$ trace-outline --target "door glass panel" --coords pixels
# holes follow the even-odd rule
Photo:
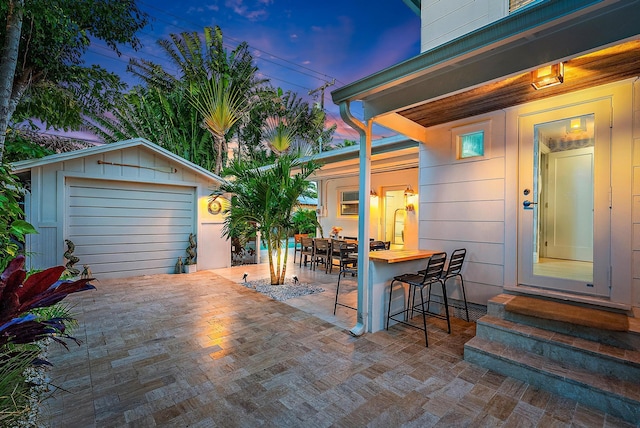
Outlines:
[[[385,190],[384,195],[385,232],[384,234],[385,240],[391,242],[392,248],[396,249],[404,247],[404,231],[406,215],[404,189],[399,189],[397,190]]]
[[[594,148],[595,144],[594,115],[591,114],[534,125],[533,164],[533,191],[530,198],[531,205],[525,205],[525,209],[532,209],[533,275],[547,277],[574,280],[593,284],[594,218]]]

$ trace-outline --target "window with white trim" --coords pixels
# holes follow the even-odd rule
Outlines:
[[[451,129],[452,137],[452,144],[453,160],[459,162],[480,160],[490,157],[491,125],[491,121],[485,121],[453,128]]]
[[[340,215],[345,216],[357,216],[359,208],[359,191],[351,189],[349,190],[342,190],[339,192],[340,202],[339,200],[340,208]]]

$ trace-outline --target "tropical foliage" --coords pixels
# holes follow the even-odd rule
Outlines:
[[[257,161],[233,161],[225,171],[232,178],[221,186],[221,191],[233,193],[230,206],[227,210],[223,232],[229,238],[232,231],[248,224],[255,224],[267,246],[271,285],[284,284],[288,252],[285,244],[293,229],[292,217],[298,204],[298,198],[306,192],[309,187],[308,178],[321,166],[316,161],[301,158],[299,149],[280,153],[272,165],[265,167]]]
[[[327,150],[335,128],[326,129],[324,112],[299,98],[296,94],[271,87],[267,81],[260,78],[247,44],[243,42],[230,51],[224,48],[222,30],[218,27],[206,27],[202,35],[189,32],[174,34],[158,43],[170,61],[166,67],[148,60],[131,60],[128,69],[143,82],[123,97],[111,114],[99,115],[94,120],[95,132],[106,142],[143,137],[219,175],[230,157],[273,161],[275,155],[263,143],[268,127],[266,123],[269,118],[279,118],[285,123],[288,131],[295,139]],[[231,142],[236,143],[237,148],[233,154],[229,148]]]
[[[14,175],[11,174],[9,168],[6,164],[0,162],[0,270],[4,270],[10,260],[16,257],[24,248],[25,235],[36,232],[32,225],[24,220],[24,213],[20,204],[23,197],[22,193],[23,191],[22,186]]]
[[[58,280],[65,268],[61,266],[51,268],[28,276],[24,268],[25,256],[18,256],[11,261],[0,276],[0,424],[8,426],[23,413],[28,404],[24,372],[26,368],[34,364],[46,363],[39,359],[40,349],[36,344],[45,339],[50,339],[67,347],[66,340],[78,341],[67,333],[67,325],[73,325],[74,321],[65,307],[51,308],[70,294],[96,288],[89,284],[90,279],[83,279],[75,281],[64,281]]]
[[[293,229],[295,233],[300,233],[315,234],[317,229],[321,227],[316,214],[315,210],[307,209],[297,209],[292,216]]]
[[[0,64],[0,160],[4,151],[5,133],[7,127],[25,120],[37,119],[49,127],[60,129],[77,129],[83,124],[86,113],[102,111],[109,106],[125,87],[117,76],[98,66],[84,66],[82,58],[92,40],[101,40],[118,53],[118,45],[127,45],[137,49],[141,44],[135,34],[147,24],[148,16],[137,7],[134,0],[112,0],[90,1],[64,0],[10,0],[0,2],[0,45],[3,49]]]

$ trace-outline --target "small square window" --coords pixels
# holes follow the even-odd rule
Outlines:
[[[461,135],[459,137],[459,142],[458,159],[463,159],[473,157],[484,156],[484,131],[475,132]]]
[[[351,216],[357,216],[359,208],[359,190],[346,190],[340,192],[340,215]]]
[[[491,120],[477,122],[451,128],[451,135],[452,161],[457,162],[473,162],[490,158],[491,156]]]

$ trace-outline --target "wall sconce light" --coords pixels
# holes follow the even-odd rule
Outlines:
[[[371,198],[378,197],[378,195],[375,190],[371,189],[370,192],[370,196]]]
[[[531,85],[537,90],[557,85],[563,83],[564,77],[564,64],[561,62],[559,63],[540,68],[531,72]]]
[[[568,120],[568,123],[566,127],[566,132],[569,133],[573,133],[586,132],[587,128],[586,123],[586,119],[583,117],[579,117],[577,118],[573,118]]]
[[[404,192],[404,195],[407,196],[411,196],[415,194],[415,193],[412,188],[411,185],[408,185]]]

